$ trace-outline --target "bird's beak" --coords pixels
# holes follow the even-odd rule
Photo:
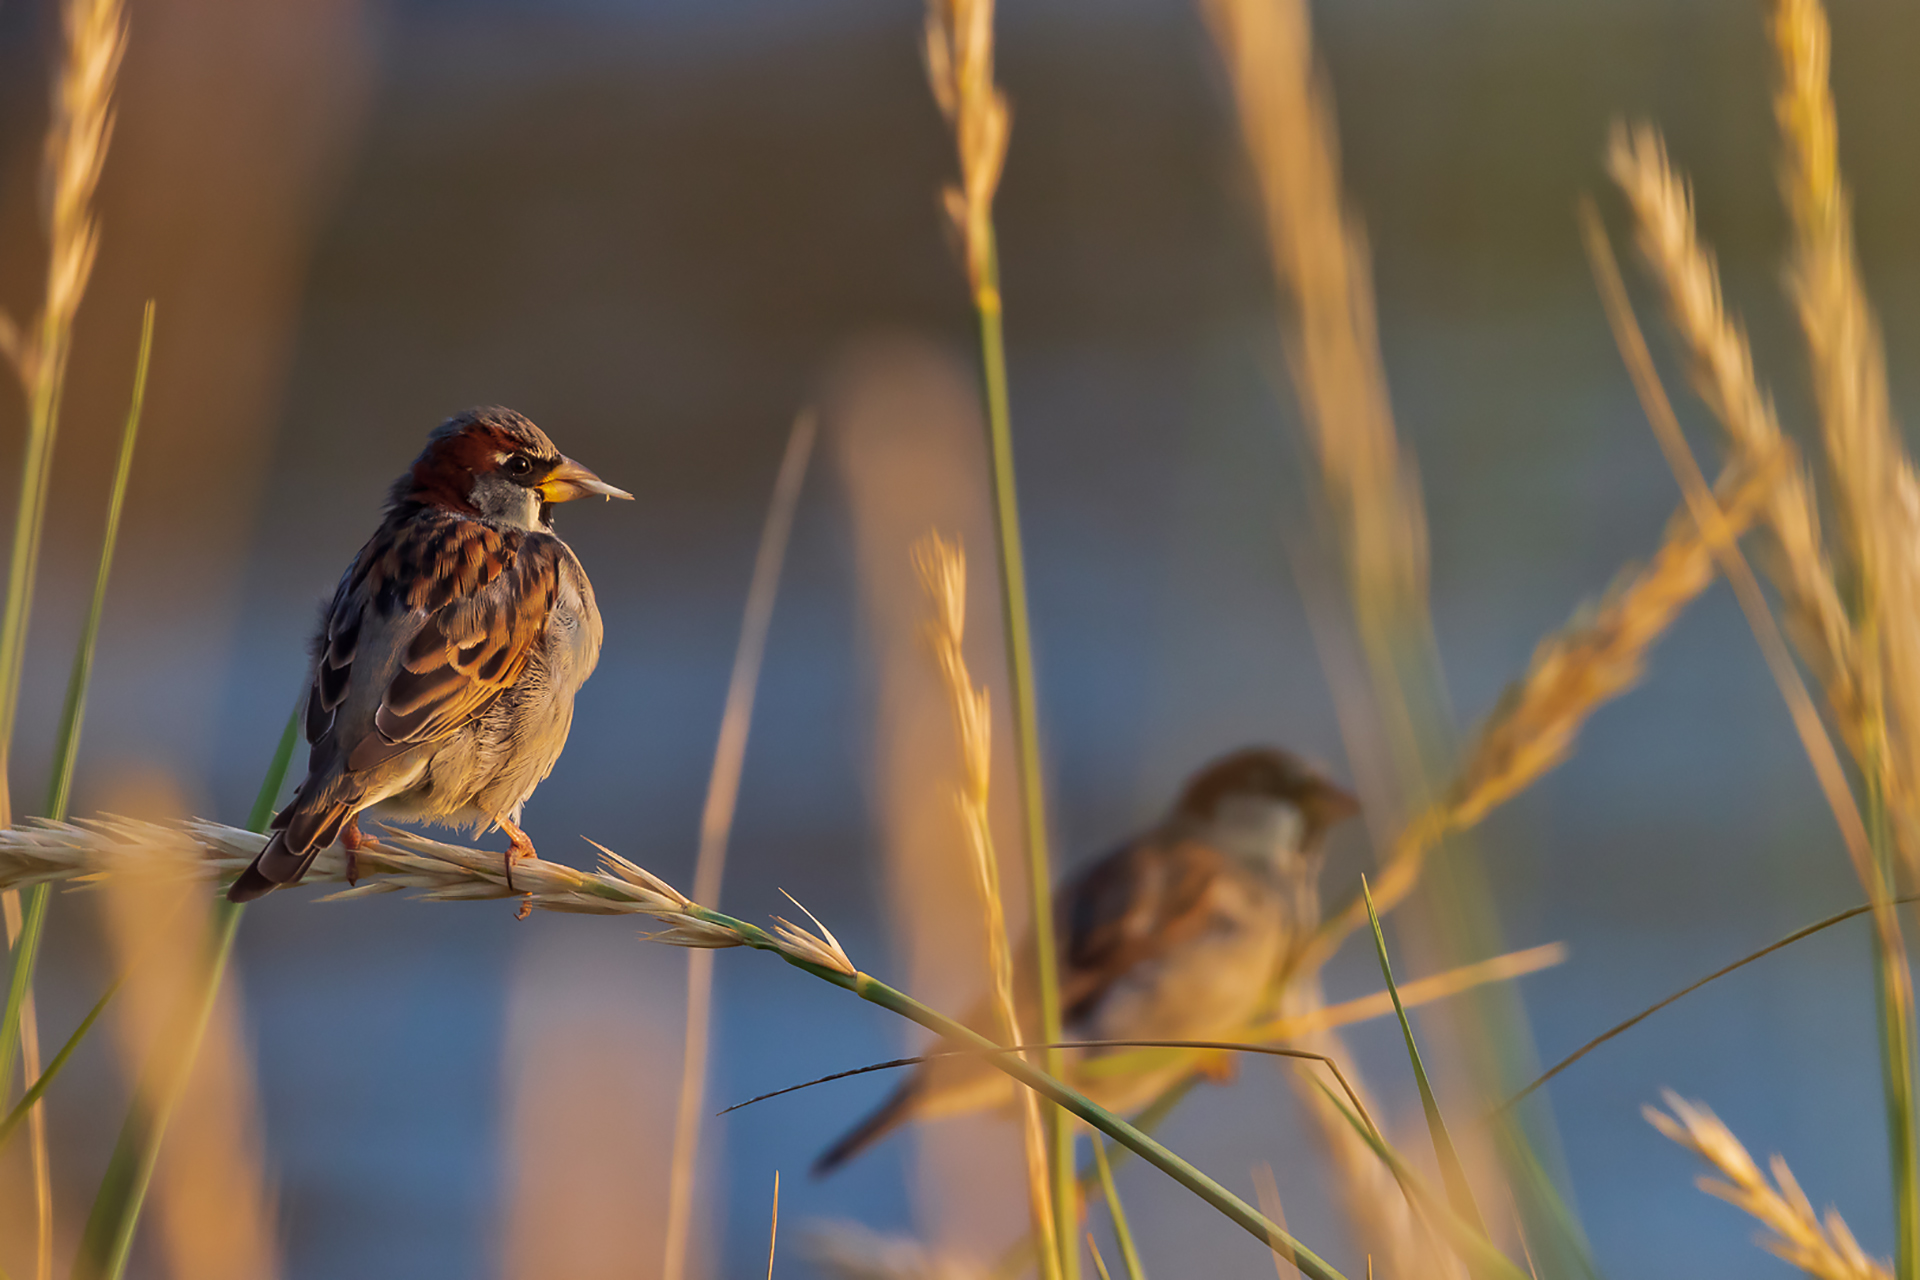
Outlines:
[[[1361,806],[1357,798],[1349,792],[1332,783],[1322,782],[1315,789],[1315,793],[1310,802],[1320,823],[1324,826],[1330,827],[1361,813]]]
[[[632,500],[632,494],[606,483],[591,471],[569,458],[563,457],[538,488],[543,500],[550,503],[559,503],[589,495]]]

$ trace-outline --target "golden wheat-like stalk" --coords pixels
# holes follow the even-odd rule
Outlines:
[[[967,574],[963,550],[934,533],[919,540],[912,549],[914,563],[933,613],[926,632],[949,699],[960,755],[962,783],[953,797],[968,848],[986,936],[994,1008],[1003,1043],[1014,1044],[1024,1038],[1015,991],[1012,952],[1009,941],[997,855],[990,827],[991,705],[987,689],[974,685],[964,656]],[[1020,1090],[1022,1129],[1033,1223],[1044,1258],[1058,1253],[1039,1097],[1030,1090]]]
[[[1004,164],[1010,133],[1010,111],[1005,96],[994,82],[993,37],[994,0],[928,0],[924,47],[929,80],[936,101],[955,132],[961,182],[944,190],[944,207],[964,247],[970,282],[977,296],[993,287],[991,209]]]
[[[1891,1269],[1866,1255],[1834,1208],[1821,1217],[1815,1210],[1780,1155],[1770,1160],[1771,1184],[1736,1137],[1704,1105],[1687,1103],[1670,1089],[1662,1092],[1668,1112],[1649,1106],[1643,1108],[1644,1117],[1665,1136],[1699,1156],[1720,1175],[1700,1177],[1696,1185],[1756,1218],[1767,1230],[1758,1241],[1770,1251],[1818,1280],[1891,1280]]]
[[[1788,276],[1812,358],[1815,388],[1848,550],[1856,572],[1870,572],[1874,537],[1899,451],[1892,427],[1879,328],[1860,278],[1851,223],[1851,198],[1838,172],[1836,117],[1829,84],[1830,30],[1819,0],[1777,0],[1770,24],[1780,74],[1774,103],[1784,145],[1782,185],[1793,227]]]
[[[1750,466],[1791,445],[1783,436],[1771,397],[1759,386],[1745,329],[1727,311],[1713,254],[1699,239],[1689,185],[1671,167],[1661,136],[1652,127],[1615,125],[1608,148],[1608,169],[1633,211],[1636,243],[1659,286],[1669,319],[1680,341],[1692,385],[1721,426],[1731,459]],[[1818,514],[1809,478],[1796,456],[1784,469],[1764,508],[1765,538],[1760,559],[1783,599],[1789,632],[1845,728],[1858,723],[1853,631],[1821,539]]]
[[[1623,576],[1598,602],[1583,608],[1565,628],[1541,641],[1525,674],[1506,691],[1466,756],[1446,809],[1448,826],[1467,827],[1565,760],[1579,731],[1597,708],[1631,688],[1642,678],[1649,649],[1678,615],[1716,576],[1711,542],[1687,514],[1679,513],[1671,520],[1663,543],[1649,563]],[[1756,518],[1779,474],[1771,468],[1747,475],[1732,487],[1723,482],[1722,508],[1729,533],[1736,536]]]
[[[113,98],[126,41],[126,18],[121,0],[68,0],[62,6],[63,60],[55,82],[43,164],[43,221],[48,235],[49,253],[41,312],[24,332],[11,319],[0,318],[0,353],[10,358],[31,395],[42,385],[56,381],[63,368],[72,324],[98,252],[98,226],[93,205],[113,129]]]
[[[1572,750],[1579,731],[1598,708],[1632,688],[1642,678],[1649,650],[1684,608],[1711,584],[1716,574],[1713,543],[1683,509],[1670,520],[1661,546],[1647,565],[1624,571],[1599,601],[1583,606],[1564,628],[1539,642],[1525,675],[1509,685],[1466,752],[1447,793],[1402,828],[1373,886],[1374,903],[1383,911],[1403,900],[1416,885],[1427,851],[1450,832],[1468,829],[1563,762]],[[1782,456],[1776,453],[1774,465],[1742,476],[1731,469],[1719,486],[1725,537],[1737,537],[1756,519],[1778,477]],[[1290,964],[1293,974],[1308,974],[1330,957],[1343,938],[1366,921],[1365,903],[1355,901],[1330,918]]]
[[[1417,478],[1398,446],[1378,342],[1369,259],[1364,233],[1344,203],[1332,106],[1314,65],[1306,8],[1293,0],[1206,0],[1203,7],[1228,68],[1255,177],[1261,191],[1269,251],[1287,312],[1286,351],[1348,562],[1351,592],[1363,630],[1425,624],[1428,564],[1425,519]]]
[[[601,865],[590,872],[533,857],[514,860],[509,888],[504,854],[459,846],[388,828],[375,845],[356,853],[357,882],[318,901],[337,902],[411,889],[419,900],[449,902],[521,897],[535,908],[573,914],[645,914],[669,927],[646,935],[649,940],[685,947],[722,948],[754,944],[749,937],[645,869],[596,843]],[[228,880],[245,868],[266,844],[266,836],[196,818],[176,826],[108,815],[72,823],[32,819],[0,833],[0,890],[14,890],[38,884],[86,884],[112,874],[149,848],[178,846],[184,834],[201,856],[193,873]],[[834,935],[795,902],[814,924],[811,931],[778,916],[770,935],[787,955],[849,975],[857,971]],[[347,884],[345,854],[336,846],[321,853],[303,879],[308,884]]]
[[[27,426],[6,609],[0,640],[0,827],[11,821],[10,766],[11,744],[58,418],[74,321],[98,252],[98,228],[93,206],[113,127],[113,97],[126,40],[126,18],[121,0],[66,0],[62,5],[63,55],[54,90],[43,163],[43,219],[48,235],[48,256],[41,310],[24,332],[7,316],[0,315],[0,354],[13,364],[27,397]],[[54,1221],[44,1109],[37,1106],[30,1113],[29,1132],[37,1217],[36,1280],[51,1280]],[[21,1064],[27,1079],[39,1075],[40,1059],[36,1006],[29,988],[20,1007]],[[18,900],[9,893],[0,907],[6,921],[9,946],[20,936],[21,916]]]
[[[56,88],[55,110],[47,141],[46,164],[47,224],[51,234],[45,310],[49,323],[69,327],[86,287],[98,250],[98,229],[92,206],[113,130],[112,98],[126,42],[126,17],[120,0],[69,0],[62,8],[66,56]]]
[[[1911,642],[1920,618],[1920,505],[1910,501],[1916,481],[1892,418],[1881,329],[1862,282],[1851,222],[1851,198],[1839,173],[1836,118],[1829,82],[1830,30],[1819,0],[1777,0],[1769,24],[1779,70],[1774,106],[1783,142],[1782,186],[1794,234],[1788,260],[1789,283],[1808,350],[1836,518],[1837,546],[1857,635],[1858,737],[1865,745],[1866,765],[1889,797],[1910,869],[1920,866],[1913,776],[1920,761],[1920,647]]]

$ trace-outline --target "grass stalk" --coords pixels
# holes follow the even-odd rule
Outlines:
[[[121,1280],[166,1132],[188,1082],[214,1010],[244,907],[221,899],[215,907],[202,980],[197,990],[186,993],[145,1066],[82,1232],[72,1275],[74,1280]],[[298,736],[299,709],[289,716],[249,816],[249,831],[264,832],[287,773]]]
[[[1868,817],[1875,856],[1873,881],[1867,886],[1874,908],[1874,972],[1883,1086],[1896,1215],[1896,1274],[1902,1280],[1920,1276],[1920,1144],[1916,1144],[1914,1010],[1911,969],[1891,895],[1894,857],[1886,800],[1877,776],[1866,773]]]
[[[1836,113],[1830,85],[1830,28],[1820,0],[1776,0],[1769,24],[1777,61],[1776,117],[1783,145],[1782,188],[1793,228],[1788,276],[1808,352],[1838,527],[1836,541],[1856,644],[1856,753],[1863,776],[1872,849],[1871,865],[1858,869],[1875,911],[1876,990],[1896,1219],[1895,1271],[1901,1280],[1920,1278],[1920,1149],[1915,1133],[1913,983],[1892,899],[1896,834],[1904,832],[1909,872],[1920,860],[1913,833],[1920,820],[1911,780],[1920,751],[1920,648],[1913,644],[1913,628],[1920,619],[1920,566],[1914,554],[1917,478],[1892,420],[1882,335],[1862,280],[1852,230],[1851,198],[1839,171]]]
[[[59,728],[45,815],[57,821],[65,817],[102,613],[144,399],[153,330],[153,304],[150,300],[145,311],[130,406],[125,424],[114,482],[109,498],[105,531],[90,607],[75,654]],[[14,947],[12,968],[4,1015],[0,1019],[0,1082],[10,1078],[15,1051],[21,1036],[48,905],[49,887],[40,885],[29,893],[22,926]],[[28,1063],[28,1070],[37,1073],[38,1063]]]
[[[1129,1220],[1119,1196],[1103,1141],[1097,1139],[1090,1142],[1093,1162],[1108,1209],[1116,1242],[1128,1280],[1145,1280],[1145,1273],[1138,1254]]]
[[[42,884],[27,892],[20,928],[14,940],[11,970],[4,1011],[0,1018],[0,1082],[10,1082],[23,1037],[25,1013],[31,1002],[31,986],[50,895],[50,887]],[[26,1062],[28,1075],[38,1074],[38,1063]]]
[[[1004,341],[996,253],[989,230],[988,275],[976,295],[988,413],[1002,601],[1014,715],[1016,760],[1023,817],[1040,1034],[1051,1045],[1061,1038],[1051,861],[1041,761],[1026,582],[1005,373]],[[1075,1280],[1078,1250],[1071,1246],[1077,1192],[1070,1120],[1058,1109],[1051,1114],[1050,1150],[1051,1190],[1065,1280]],[[1048,1074],[1058,1077],[1065,1069],[1061,1050],[1049,1049],[1043,1060]]]
[[[1632,211],[1636,243],[1659,290],[1694,391],[1720,425],[1723,450],[1730,463],[1747,471],[1761,469],[1778,452],[1788,456],[1764,509],[1765,536],[1756,557],[1779,591],[1787,628],[1802,659],[1821,684],[1843,733],[1858,723],[1857,652],[1852,627],[1824,545],[1812,481],[1797,450],[1781,429],[1771,397],[1759,384],[1744,327],[1725,305],[1715,256],[1698,234],[1689,184],[1671,167],[1663,140],[1653,128],[1613,126],[1606,165]]]
[[[1085,1233],[1085,1240],[1099,1280],[1113,1280],[1091,1230]]]
[[[1381,354],[1366,238],[1344,191],[1332,101],[1314,52],[1309,9],[1304,0],[1201,0],[1229,77],[1264,217],[1267,247],[1281,301],[1284,350],[1318,477],[1318,491],[1344,570],[1353,630],[1370,685],[1364,711],[1340,713],[1356,768],[1375,760],[1394,785],[1366,797],[1385,830],[1405,819],[1404,833],[1383,848],[1380,903],[1384,909],[1408,894],[1423,874],[1429,851],[1459,823],[1439,784],[1453,772],[1448,702],[1429,618],[1427,529],[1417,471],[1398,437]],[[1457,1013],[1466,1065],[1482,1093],[1496,1099],[1533,1074],[1531,1041],[1523,1010],[1510,994],[1495,990],[1465,1000]],[[1430,877],[1434,921],[1443,959],[1501,950],[1489,889],[1470,844],[1451,846],[1442,877]],[[1549,1268],[1590,1271],[1584,1238],[1557,1225],[1571,1217],[1554,1182],[1534,1176],[1544,1164],[1530,1149],[1555,1147],[1549,1116],[1534,1116],[1500,1153],[1520,1200],[1549,1246]],[[1291,979],[1301,981],[1329,957],[1338,940],[1367,922],[1364,904],[1347,903],[1293,959]],[[1401,1233],[1396,1237],[1412,1258],[1423,1245]],[[1333,1141],[1345,1141],[1344,1127],[1332,1126]]]
[[[977,315],[991,463],[1002,606],[1013,707],[1016,762],[1021,802],[1041,1039],[1052,1045],[1061,1038],[1049,849],[1025,573],[1010,422],[998,254],[992,211],[1010,136],[1010,111],[994,79],[994,0],[928,0],[925,52],[930,86],[955,135],[961,181],[944,192],[948,216],[963,245],[968,278]],[[1050,1180],[1062,1280],[1078,1280],[1076,1191],[1070,1121],[1056,1110],[1049,1128]],[[1057,1077],[1065,1070],[1062,1055],[1051,1049],[1044,1060],[1047,1071]]]
[[[990,804],[992,746],[990,697],[984,688],[975,686],[965,660],[964,643],[967,591],[966,563],[963,551],[934,532],[913,545],[913,559],[934,616],[927,629],[955,724],[962,782],[955,795],[955,805],[964,833],[983,923],[993,1007],[1002,1043],[1011,1046],[1023,1041],[1013,957],[1000,880],[999,857],[992,838]],[[1028,1089],[1019,1096],[1033,1230],[1041,1245],[1041,1272],[1050,1279],[1060,1274],[1061,1223],[1053,1209],[1054,1196],[1040,1099]]]
[[[1449,970],[1397,987],[1401,1002],[1409,1009],[1453,997],[1486,983],[1504,981],[1558,965],[1566,959],[1567,947],[1555,942]],[[1394,1013],[1393,993],[1384,991],[1278,1018],[1248,1030],[1241,1038],[1250,1043],[1285,1042]],[[1084,1080],[1148,1070],[1165,1064],[1170,1054],[1147,1051],[1105,1055],[1076,1065],[1076,1078]]]
[[[1476,1274],[1506,1280],[1525,1280],[1525,1274],[1494,1246],[1484,1233],[1465,1221],[1427,1187],[1415,1170],[1384,1139],[1378,1130],[1368,1125],[1322,1082],[1316,1082],[1332,1105],[1337,1107],[1360,1137],[1389,1168],[1402,1189],[1427,1221],[1434,1226]]]
[[[1875,910],[1874,904],[1868,903],[1836,913],[1795,931],[1708,974],[1596,1036],[1562,1059],[1500,1106],[1501,1111],[1512,1107],[1602,1045],[1679,1000],[1722,977],[1816,933]],[[1920,896],[1908,895],[1893,900],[1899,906],[1920,900]]]
[[[216,1002],[244,906],[222,900],[215,906],[204,979],[176,1013],[143,1074],[149,1077],[136,1092],[83,1229],[73,1272],[74,1280],[118,1280],[124,1273],[168,1124],[185,1089]]]
[[[1486,1235],[1485,1225],[1473,1197],[1470,1185],[1447,1128],[1425,1068],[1393,975],[1384,933],[1363,875],[1362,891],[1367,903],[1372,933],[1380,966],[1414,1073],[1431,1139],[1446,1192],[1454,1212],[1481,1235]]]
[[[154,307],[150,299],[145,310],[130,404],[108,506],[105,530],[91,602],[76,651],[59,726],[45,814],[56,821],[65,817],[106,593],[144,399],[151,349]],[[0,1014],[0,1083],[10,1079],[15,1048],[19,1047],[25,1073],[36,1081],[28,1088],[33,1097],[48,1077],[40,1067],[32,985],[49,905],[50,887],[41,885],[30,891],[13,947],[12,964],[4,1014]],[[51,1193],[44,1115],[23,1100],[29,1125],[41,1243],[36,1274],[44,1278],[51,1275]],[[90,1016],[79,1032],[83,1037],[94,1021]]]
[[[363,897],[407,887],[423,888],[428,899],[465,901],[511,897],[530,898],[533,906],[572,913],[649,915],[671,926],[650,936],[653,941],[696,947],[745,947],[774,952],[789,964],[909,1020],[986,1061],[1147,1160],[1266,1245],[1280,1229],[1244,1201],[1145,1133],[1009,1050],[857,969],[833,935],[815,919],[816,934],[777,917],[771,931],[701,906],[639,866],[600,846],[604,866],[592,873],[530,857],[514,867],[515,888],[508,889],[499,854],[455,846],[387,828],[379,846],[359,853],[360,883],[332,899]],[[42,881],[84,874],[153,839],[154,825],[107,818],[88,825],[39,824],[0,833],[0,878],[10,869]],[[265,844],[261,836],[197,821],[186,826],[210,866],[223,875],[237,874]],[[1343,1280],[1338,1270],[1295,1241],[1303,1272],[1313,1280]],[[344,879],[344,859],[332,851],[322,854],[309,874],[309,880]],[[274,770],[276,783],[293,748],[292,721]],[[263,827],[275,792],[264,789],[255,813]]]
[[[0,754],[0,765],[9,758],[45,514],[49,480],[74,323],[98,250],[98,227],[92,206],[113,126],[112,98],[125,45],[126,23],[120,0],[67,0],[62,4],[63,58],[55,83],[44,180],[47,202],[44,214],[50,245],[44,294],[29,340],[17,343],[11,353],[27,395],[27,425],[4,612],[0,612]],[[11,818],[10,805],[0,789],[0,818]]]
[[[704,902],[718,902],[752,717],[753,707],[788,541],[817,430],[817,420],[810,410],[794,421],[779,469],[754,564],[702,814],[700,843],[694,875],[695,897]],[[698,1144],[705,1094],[713,982],[713,957],[707,950],[689,951],[687,1002],[682,1068],[669,1170],[667,1218],[663,1247],[662,1280],[682,1280],[690,1237]]]
[[[108,503],[104,532],[91,600],[70,673],[54,755],[54,766],[45,811],[46,816],[58,821],[66,817],[100,627],[145,399],[154,331],[155,305],[151,298],[145,305],[131,396]]]
[[[1888,1271],[1865,1254],[1836,1210],[1829,1209],[1824,1216],[1816,1212],[1782,1157],[1775,1155],[1769,1163],[1773,1177],[1771,1184],[1741,1143],[1709,1109],[1666,1090],[1663,1098],[1671,1115],[1649,1106],[1642,1109],[1644,1117],[1666,1137],[1696,1154],[1720,1176],[1698,1180],[1701,1189],[1737,1207],[1759,1221],[1770,1234],[1760,1239],[1766,1249],[1818,1280],[1890,1280]]]
[[[114,982],[100,998],[12,1109],[0,1123],[0,1149],[4,1146],[32,1111],[35,1105],[60,1074],[69,1060],[113,999],[121,984]]]
[[[1874,589],[1863,573],[1853,623],[1861,642],[1852,656],[1866,666],[1856,683],[1866,693],[1857,705],[1835,707],[1855,724],[1868,812],[1863,820],[1842,764],[1755,577],[1738,550],[1710,490],[1682,436],[1680,426],[1658,378],[1597,214],[1586,204],[1582,208],[1583,233],[1609,319],[1656,434],[1682,489],[1696,523],[1710,534],[1710,546],[1749,621],[1787,706],[1873,908],[1875,991],[1892,1177],[1896,1206],[1899,1273],[1904,1280],[1920,1276],[1920,1150],[1915,1134],[1914,1020],[1911,972],[1900,924],[1892,903],[1895,856],[1888,806],[1883,682],[1876,673]],[[1881,459],[1887,444],[1868,428],[1838,450],[1834,460]],[[1872,483],[1856,478],[1855,506],[1871,506]],[[1872,555],[1855,553],[1858,564],[1874,565]]]
[[[1222,1185],[1140,1129],[1110,1113],[1064,1083],[979,1034],[861,971],[844,971],[799,955],[756,927],[703,909],[689,908],[698,919],[736,931],[744,945],[777,952],[788,963],[913,1022],[951,1042],[975,1051],[1003,1072],[1136,1153],[1265,1245],[1278,1238],[1294,1251],[1301,1271],[1312,1280],[1344,1280],[1340,1272]]]
[[[65,0],[61,7],[63,49],[54,89],[42,177],[43,215],[49,246],[41,307],[26,334],[6,315],[0,314],[1,343],[25,390],[27,421],[4,609],[0,611],[0,825],[11,825],[12,742],[49,490],[54,447],[75,319],[98,251],[98,227],[92,207],[113,126],[113,97],[127,33],[122,0]],[[30,981],[45,920],[45,897],[29,905],[23,916],[16,894],[0,895],[13,955],[6,1016],[0,1022],[0,1096],[4,1096],[17,1043],[27,1076],[39,1075],[39,1045]],[[36,1280],[51,1280],[53,1226],[50,1172],[43,1121],[38,1111],[30,1113],[37,1225]]]

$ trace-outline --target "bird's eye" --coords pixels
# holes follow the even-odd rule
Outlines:
[[[503,464],[503,468],[508,475],[518,477],[527,475],[531,472],[533,464],[530,458],[523,454],[516,454],[509,457]]]

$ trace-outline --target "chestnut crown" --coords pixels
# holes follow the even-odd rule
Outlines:
[[[629,499],[632,495],[604,482],[586,468],[562,455],[543,431],[523,415],[501,406],[469,409],[448,419],[432,432],[423,451],[392,489],[392,505],[429,505],[516,529],[551,529],[551,505],[591,494]]]
[[[1256,746],[1239,750],[1213,761],[1191,779],[1174,808],[1177,815],[1201,821],[1212,820],[1229,802],[1248,799],[1285,802],[1297,808],[1311,831],[1319,833],[1359,813],[1360,805],[1355,797],[1293,754],[1274,747]]]

